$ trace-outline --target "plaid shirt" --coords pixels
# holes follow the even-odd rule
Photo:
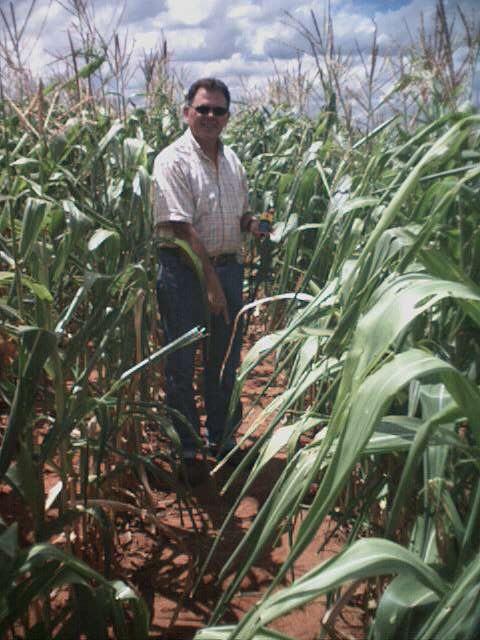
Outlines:
[[[210,256],[226,253],[236,253],[241,255],[242,239],[240,224],[242,216],[248,209],[248,196],[246,174],[236,154],[228,147],[220,143],[218,158],[218,169],[203,151],[188,128],[181,137],[162,151],[155,159],[153,171],[153,217],[155,226],[167,222],[186,222],[193,225]]]

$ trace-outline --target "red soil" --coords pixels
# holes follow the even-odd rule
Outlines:
[[[217,576],[252,522],[284,466],[284,459],[279,454],[262,472],[239,505],[194,596],[189,595],[192,584],[213,542],[245,479],[240,479],[224,496],[219,492],[229,473],[225,469],[194,488],[191,496],[182,501],[165,486],[152,486],[155,516],[165,528],[160,535],[157,527],[144,518],[118,513],[115,518],[116,538],[115,576],[127,580],[141,592],[152,613],[150,638],[188,640],[194,637],[196,631],[207,625],[216,603],[224,590],[234,577],[236,566],[221,584],[217,584]],[[289,552],[288,534],[283,534],[273,549],[269,549],[244,578],[239,591],[224,613],[221,624],[235,624],[263,595]],[[270,627],[298,640],[314,640],[319,637],[322,619],[325,613],[325,598],[320,599],[274,623]],[[334,524],[327,521],[295,565],[294,574],[298,577],[340,550],[343,542],[341,532],[331,536]],[[248,415],[240,431],[245,431],[262,408],[283,389],[273,386],[254,410],[248,411],[272,372],[272,361],[266,361],[257,367],[246,385],[242,396],[244,411]],[[360,609],[346,606],[342,612],[343,618],[334,619],[336,638],[363,638],[362,615]],[[29,532],[21,505],[6,486],[0,486],[0,513],[7,522],[20,519],[24,533]],[[155,447],[155,434],[147,432],[146,451]],[[45,475],[46,491],[58,480],[47,471]],[[258,338],[259,330],[247,336],[245,350]],[[56,544],[65,541],[57,536]]]

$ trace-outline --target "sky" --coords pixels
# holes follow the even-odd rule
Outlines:
[[[117,28],[121,39],[126,36],[132,48],[133,64],[140,59],[143,51],[151,51],[165,38],[170,52],[172,68],[186,85],[201,76],[217,76],[229,83],[234,98],[239,96],[243,87],[261,87],[274,73],[273,57],[277,71],[293,70],[300,54],[304,71],[313,68],[313,58],[307,53],[308,43],[295,27],[295,22],[312,28],[311,11],[322,21],[326,5],[324,0],[310,2],[296,0],[123,0],[76,0],[90,4],[97,28],[106,38]],[[344,51],[369,51],[375,24],[377,28],[381,56],[409,43],[410,34],[417,34],[422,14],[427,24],[435,11],[435,0],[330,0],[337,47]],[[45,76],[53,69],[52,59],[67,52],[67,29],[73,32],[72,17],[68,10],[75,0],[37,0],[25,33],[22,49],[30,67],[35,73]],[[448,11],[458,4],[468,16],[480,14],[480,0],[444,0]],[[22,20],[32,0],[16,0],[14,4],[18,26]],[[131,91],[139,90],[142,75],[138,71],[131,81]],[[9,16],[9,0],[0,0],[0,8]]]

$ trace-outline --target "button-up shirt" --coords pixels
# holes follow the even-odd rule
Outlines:
[[[192,224],[204,245],[208,255],[213,256],[225,253],[236,253],[241,256],[242,241],[240,222],[243,214],[248,210],[248,191],[245,171],[234,151],[220,142],[217,165],[205,154],[188,128],[181,137],[159,153],[154,163],[153,174],[153,217],[155,225],[168,222],[186,222]]]

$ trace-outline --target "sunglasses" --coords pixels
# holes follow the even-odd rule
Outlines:
[[[225,116],[228,112],[228,107],[213,107],[208,105],[204,105],[194,106],[190,105],[196,112],[202,115],[207,115],[211,112],[215,116]]]

